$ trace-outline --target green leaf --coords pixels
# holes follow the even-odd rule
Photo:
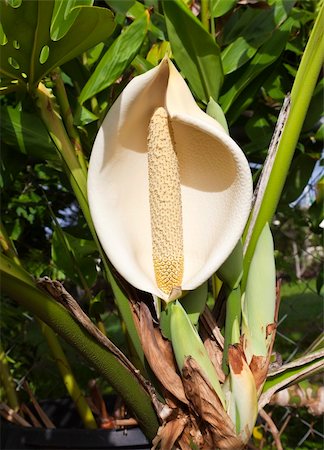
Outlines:
[[[201,23],[183,3],[181,0],[168,1],[164,0],[163,5],[169,39],[174,57],[177,64],[187,79],[192,89],[198,98],[207,105],[211,96],[217,102],[219,93],[223,80],[223,72],[219,48],[212,36],[205,29]]]
[[[147,61],[153,65],[151,66],[155,66],[159,64],[159,63],[164,57],[167,53],[170,57],[171,52],[170,43],[167,41],[163,41],[153,44],[152,46],[146,57]]]
[[[97,248],[94,242],[84,239],[77,238],[61,229],[57,224],[52,237],[52,258],[57,267],[64,272],[66,276],[76,283],[84,288],[91,287],[96,280],[97,274],[95,263],[93,255],[97,253]]]
[[[116,0],[106,0],[106,3],[117,13],[125,15],[130,8],[136,3],[138,3],[134,0],[122,0],[124,1]]]
[[[206,113],[213,118],[222,125],[227,134],[229,134],[229,131],[227,122],[223,111],[219,104],[211,98],[210,99],[207,106]]]
[[[242,324],[242,334],[244,334],[244,346],[245,354],[249,364],[253,355],[266,357],[271,340],[271,334],[268,333],[267,327],[274,322],[275,318],[276,292],[276,273],[275,269],[273,240],[270,228],[267,222],[259,237],[257,245],[255,249],[248,273],[245,292],[243,294],[243,300],[242,313],[243,317]]]
[[[0,62],[0,72],[2,76],[12,81],[17,80],[22,84],[33,87],[48,73],[54,68],[72,59],[83,52],[109,37],[115,28],[112,13],[106,9],[89,6],[76,7],[72,13],[77,16],[67,32],[61,39],[55,41],[51,40],[50,31],[55,1],[24,1],[18,8],[12,8],[8,2],[0,2],[1,25],[8,41],[1,47]],[[69,23],[71,19],[67,18]]]
[[[89,6],[93,4],[93,0],[75,0],[69,1],[55,0],[52,18],[50,30],[50,36],[53,41],[57,41],[64,37],[73,24],[77,17],[81,9],[74,7],[81,6]]]
[[[230,289],[236,289],[241,281],[243,272],[243,247],[242,240],[239,240],[229,256],[219,268],[216,273],[219,279],[223,281]]]
[[[1,107],[1,133],[2,141],[7,144],[16,148],[21,152],[37,158],[58,161],[58,156],[55,147],[50,139],[48,134],[42,122],[36,115],[17,110],[17,109],[10,107]]]
[[[227,1],[221,0],[211,0],[211,14],[213,18],[216,18],[221,17],[231,10],[237,3],[237,0],[225,0]]]
[[[118,79],[138,53],[147,32],[148,22],[148,17],[145,12],[140,18],[135,20],[114,42],[101,59],[95,70],[82,90],[79,100],[81,104],[85,101],[111,85]]]
[[[187,293],[179,300],[193,326],[197,328],[200,315],[201,315],[205,308],[207,300],[208,294],[208,282],[206,282],[194,290]],[[164,337],[171,340],[170,320],[171,320],[171,306],[170,302],[161,312],[160,317],[160,327]]]
[[[208,282],[206,282],[194,290],[190,291],[179,300],[179,301],[185,310],[189,319],[194,326],[198,326],[198,321],[200,316],[204,310],[206,305],[208,294]]]
[[[251,84],[254,79],[270,65],[279,58],[285,47],[289,34],[291,28],[292,22],[288,19],[283,25],[274,32],[271,39],[262,45],[240,77],[233,83],[225,94],[221,96],[219,102],[225,114],[228,111],[231,105],[240,94]]]
[[[249,8],[245,10],[239,10],[232,20],[230,19],[224,30],[226,42],[230,42],[228,46],[222,51],[222,61],[225,74],[231,73],[251,59],[264,42],[271,40],[273,32],[287,19],[287,16],[293,6],[293,2],[284,2],[280,0],[275,2],[272,8],[260,9]]]

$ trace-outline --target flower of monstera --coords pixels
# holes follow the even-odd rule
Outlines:
[[[250,210],[252,191],[252,180],[248,163],[241,149],[227,134],[221,125],[198,107],[186,83],[170,60],[164,59],[157,67],[133,79],[127,86],[109,111],[101,126],[94,144],[89,167],[88,190],[90,208],[95,227],[103,248],[111,262],[122,276],[133,286],[168,301],[179,297],[184,290],[193,290],[209,278],[227,258],[240,238]]]

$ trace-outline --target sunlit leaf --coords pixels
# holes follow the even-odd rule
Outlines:
[[[231,86],[225,94],[220,97],[219,101],[225,114],[233,102],[254,79],[280,56],[285,47],[289,34],[291,28],[292,22],[288,19],[284,24],[275,31],[270,39],[262,45],[240,77],[237,77],[235,82]]]
[[[231,73],[252,58],[262,44],[271,39],[275,29],[282,24],[293,5],[292,1],[284,5],[281,1],[277,1],[272,8],[262,9],[257,9],[249,8],[245,10],[239,10],[237,14],[234,14],[225,27],[224,34],[224,41],[229,44],[225,48],[222,53],[222,61],[225,74]]]
[[[228,12],[237,4],[237,0],[225,0],[227,1],[221,0],[211,0],[210,5],[211,3],[211,13],[212,17],[216,18],[220,17],[224,15]]]
[[[43,77],[54,68],[73,58],[100,42],[108,38],[115,28],[112,13],[106,9],[89,6],[76,7],[73,12],[76,17],[72,25],[68,15],[67,19],[69,28],[61,39],[53,41],[50,35],[50,30],[55,2],[51,0],[45,1],[25,1],[17,8],[12,8],[8,2],[0,2],[1,25],[8,42],[1,46],[0,59],[0,73],[4,78],[15,80],[32,87]],[[61,35],[58,30],[56,38]],[[60,28],[65,23],[61,21]]]
[[[82,103],[115,82],[121,75],[138,53],[147,32],[148,21],[148,17],[145,12],[141,17],[133,22],[114,42],[101,59],[96,68],[81,92],[79,100]]]
[[[211,96],[216,101],[223,81],[223,73],[219,48],[212,36],[205,29],[201,23],[183,3],[181,0],[168,1],[166,0],[163,4],[167,28],[169,39],[174,57],[177,64],[187,79],[197,97],[202,101],[207,104]]]
[[[54,41],[60,40],[68,31],[74,22],[80,12],[80,9],[74,7],[81,6],[89,6],[93,4],[93,0],[77,0],[67,1],[55,0],[52,18],[50,30],[51,39]]]

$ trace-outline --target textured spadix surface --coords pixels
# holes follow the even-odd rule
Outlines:
[[[109,111],[99,131],[93,147],[89,168],[88,189],[90,209],[99,238],[109,259],[124,278],[134,286],[167,300],[172,290],[191,290],[199,286],[213,274],[229,255],[240,238],[250,210],[252,187],[251,173],[244,154],[234,141],[227,135],[221,125],[201,110],[196,104],[185,82],[172,63],[165,58],[159,66],[132,80]]]

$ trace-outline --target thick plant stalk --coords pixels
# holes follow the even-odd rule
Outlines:
[[[321,7],[310,36],[298,69],[291,93],[291,107],[278,145],[278,149],[265,191],[260,209],[256,220],[248,247],[246,251],[244,262],[244,271],[246,275],[248,270],[258,238],[266,223],[270,223],[278,204],[286,179],[290,165],[298,140],[311,98],[323,63],[324,47],[324,39],[322,31],[322,25],[324,17],[324,2]]]
[[[74,403],[85,428],[92,429],[96,429],[97,425],[94,416],[82,392],[79,387],[73,374],[72,369],[61,346],[57,336],[50,327],[43,322],[39,321],[40,326],[43,334],[51,351],[52,356],[56,364],[61,375],[66,388]]]
[[[7,233],[3,223],[4,222],[0,221],[0,244],[3,251],[6,255],[10,258],[18,265],[20,265],[20,263],[16,250],[11,241]]]
[[[4,255],[0,253],[0,269],[4,292],[21,305],[37,316],[82,354],[89,362],[110,384],[122,397],[138,421],[143,431],[149,439],[153,439],[158,428],[157,417],[145,382],[140,380],[140,376],[134,367],[133,372],[119,360],[117,356],[98,343],[94,338],[77,323],[67,310],[57,303],[48,295],[36,288],[29,274],[14,264]]]
[[[5,352],[0,341],[0,378],[4,388],[7,398],[9,407],[10,406],[16,413],[19,409],[19,402],[15,387],[15,385],[9,370],[8,361]]]
[[[74,147],[77,158],[81,167],[85,174],[87,173],[87,163],[85,159],[80,138],[78,133],[74,125],[73,121],[73,117],[70,105],[68,99],[64,84],[61,75],[61,70],[58,68],[51,73],[51,77],[55,83],[57,99],[60,106],[61,113],[66,127],[67,132],[69,136]]]
[[[38,318],[38,322],[51,352],[53,358],[63,379],[65,385],[68,392],[75,404],[81,419],[85,427],[91,429],[98,428],[91,410],[85,399],[85,398],[78,385],[68,361],[57,337],[53,330]],[[14,396],[15,392],[12,392],[12,380],[9,372],[6,366],[6,357],[0,346],[0,365],[2,377],[7,393],[10,406],[15,410],[18,399],[15,400]],[[21,263],[17,253],[10,239],[7,234],[3,224],[1,222],[0,227],[0,233],[2,246],[5,254],[14,261],[14,263],[21,267]]]
[[[209,0],[201,0],[201,21],[206,30],[209,31]]]
[[[139,338],[131,314],[129,303],[122,292],[112,274],[105,255],[101,247],[92,220],[89,209],[87,197],[87,180],[85,172],[81,167],[77,158],[75,151],[64,126],[62,119],[55,108],[54,98],[41,82],[38,87],[34,92],[34,98],[41,118],[62,159],[63,165],[81,209],[100,254],[108,281],[111,285],[116,300],[116,304],[122,318],[125,323],[129,337],[136,352],[136,355],[141,365],[144,366],[144,355],[141,347]]]

